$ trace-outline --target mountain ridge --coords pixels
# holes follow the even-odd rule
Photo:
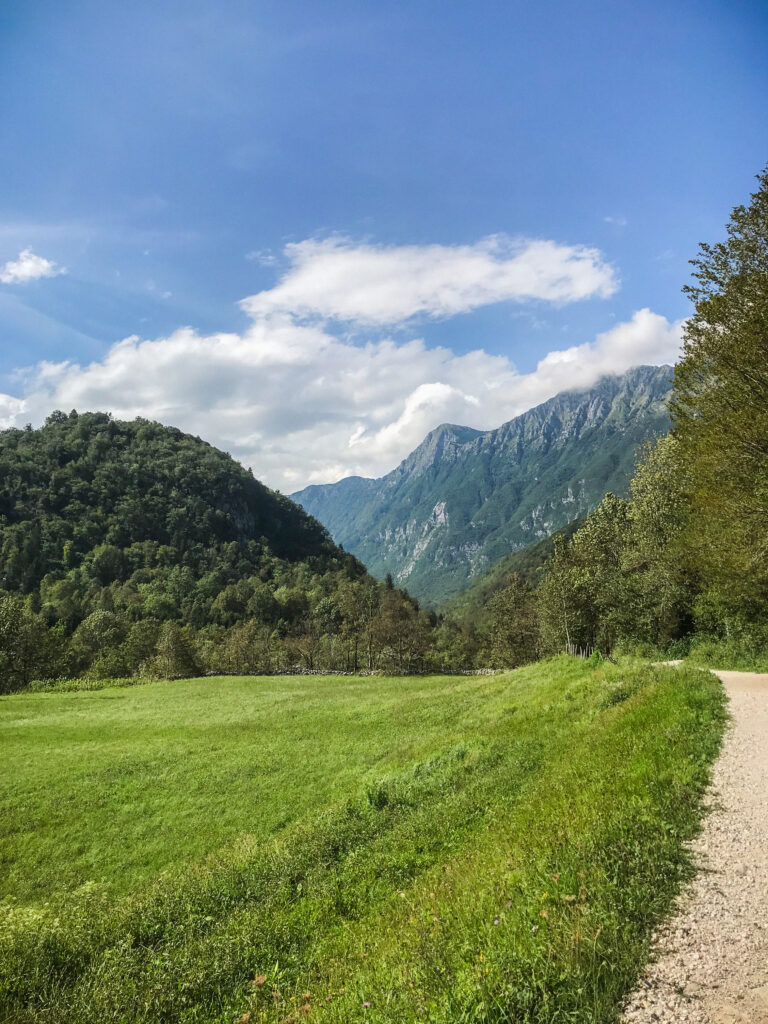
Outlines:
[[[624,493],[633,471],[637,446],[669,430],[666,402],[671,386],[671,366],[642,367],[601,378],[593,387],[564,392],[487,432],[447,423],[436,427],[396,468],[381,478],[348,477],[334,484],[312,485],[290,496],[327,527],[335,541],[362,559],[374,575],[391,574],[396,582],[432,605],[451,598],[505,555],[544,538],[595,507],[607,490]]]

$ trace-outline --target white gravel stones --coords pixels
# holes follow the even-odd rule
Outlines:
[[[660,929],[654,940],[656,959],[648,967],[637,989],[628,998],[622,1021],[631,1024],[768,1024],[768,676],[749,673],[719,672],[730,698],[730,710],[733,720],[714,771],[710,798],[712,810],[692,847],[701,870],[678,902],[678,914]]]

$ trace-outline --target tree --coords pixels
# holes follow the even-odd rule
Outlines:
[[[696,307],[685,327],[683,357],[675,370],[672,408],[674,433],[680,445],[680,459],[690,472],[691,515],[687,528],[687,547],[699,552],[698,563],[703,582],[702,601],[712,609],[719,608],[717,628],[724,633],[762,622],[768,598],[768,307],[768,168],[758,176],[759,187],[748,205],[733,209],[725,240],[714,245],[702,244],[694,263],[693,283],[685,289]]]
[[[55,639],[49,632],[42,620],[30,610],[28,601],[17,595],[1,594],[0,599],[0,693],[9,693],[21,689],[37,676],[51,675],[52,651]]]
[[[163,623],[157,643],[155,656],[150,663],[151,671],[160,678],[170,679],[187,678],[197,675],[199,668],[191,636],[188,630],[174,621],[168,621]]]
[[[513,668],[535,660],[538,654],[538,621],[534,596],[530,586],[523,581],[518,574],[512,572],[503,588],[494,594],[487,606],[487,640],[484,648],[485,662],[489,667],[504,668]]]
[[[151,619],[143,619],[132,624],[122,645],[123,655],[125,659],[128,674],[138,673],[142,666],[153,657],[160,631],[160,623]]]
[[[633,588],[626,632],[628,636],[664,647],[689,632],[692,627],[692,612],[697,584],[696,560],[686,548],[684,538],[690,515],[688,471],[680,456],[680,444],[674,436],[669,435],[646,447],[631,484],[631,500],[629,504],[629,530],[623,566]]]
[[[540,642],[545,653],[556,653],[573,644],[585,645],[591,642],[591,634],[585,609],[587,604],[581,583],[579,568],[575,558],[572,544],[560,535],[555,537],[554,548],[545,577],[537,590],[537,611],[540,627]]]
[[[78,627],[72,637],[69,647],[69,655],[70,671],[76,674],[89,669],[94,662],[104,658],[108,651],[115,651],[122,643],[127,632],[126,624],[120,617],[109,611],[97,611],[90,614]],[[126,670],[121,659],[120,666],[115,672],[110,671],[104,674],[123,674]]]
[[[580,638],[577,642],[609,652],[632,629],[630,624],[634,614],[630,582],[624,569],[624,558],[628,541],[629,515],[629,502],[609,493],[594,512],[587,517],[583,525],[573,536],[571,546],[575,567],[573,575],[575,611],[580,622]]]

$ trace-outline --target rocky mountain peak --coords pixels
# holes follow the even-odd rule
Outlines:
[[[595,508],[606,492],[625,493],[634,468],[636,447],[669,430],[669,416],[666,403],[671,389],[671,367],[636,367],[624,375],[602,377],[593,387],[564,392],[492,430],[484,431],[453,424],[441,424],[392,472],[377,480],[350,480],[298,492],[292,496],[328,528],[335,540],[362,559],[376,576],[388,573],[422,599],[434,605],[457,593],[504,556],[545,537]]]

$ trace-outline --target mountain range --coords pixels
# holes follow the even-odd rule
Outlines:
[[[607,491],[625,494],[634,469],[637,447],[669,430],[668,400],[672,373],[670,366],[639,366],[620,376],[605,376],[587,390],[566,391],[491,431],[450,424],[439,425],[395,470],[378,479],[350,477],[333,484],[312,485],[290,496],[326,527],[335,541],[364,562],[371,573],[382,578],[389,572],[395,583],[434,607],[455,596],[510,553],[534,544],[595,508]]]

